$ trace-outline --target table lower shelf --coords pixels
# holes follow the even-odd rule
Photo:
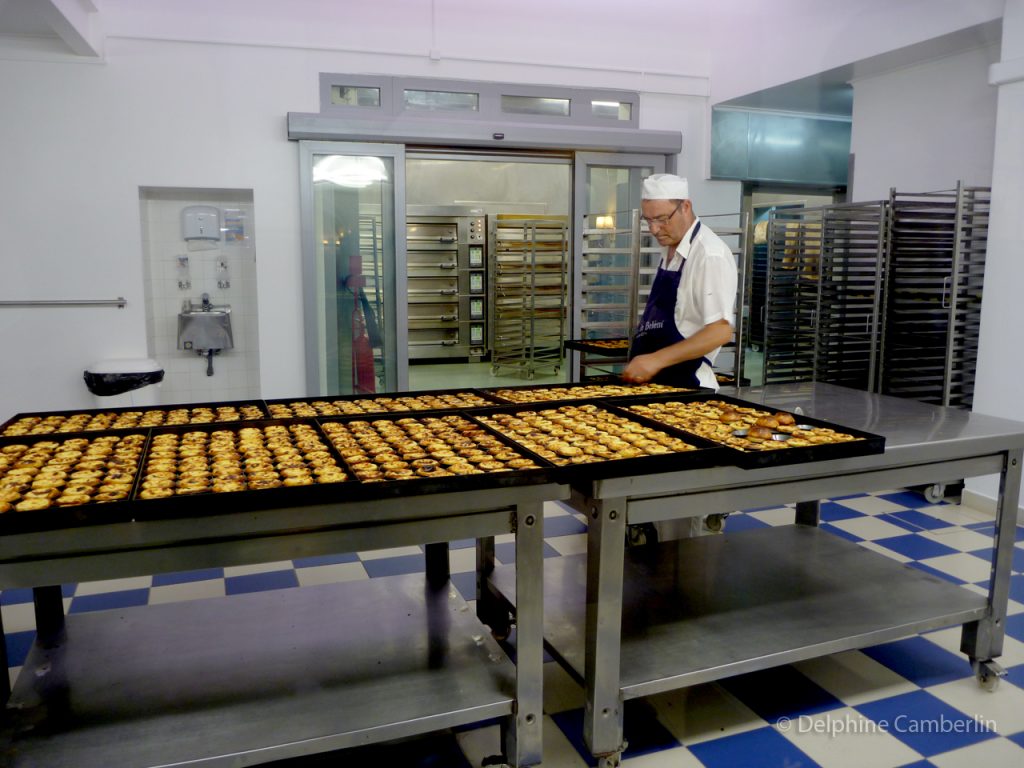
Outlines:
[[[81,768],[156,766],[243,766],[408,736],[511,714],[516,670],[451,584],[432,590],[419,574],[67,616],[66,639],[52,650],[34,646],[17,680],[5,720],[0,760],[3,765]]]
[[[625,699],[652,694],[850,649],[865,647],[930,629],[980,620],[987,614],[986,598],[814,527],[792,525],[672,541],[625,551],[620,687]],[[545,560],[545,640],[551,651],[580,681],[584,679],[586,587],[586,555]],[[514,565],[496,568],[492,580],[499,593],[515,604]]]

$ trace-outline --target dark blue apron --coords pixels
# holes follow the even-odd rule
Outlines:
[[[629,359],[644,354],[649,354],[681,341],[685,338],[678,330],[675,321],[675,310],[682,273],[686,263],[685,258],[679,270],[671,271],[659,266],[642,316],[638,324],[630,350]],[[711,362],[705,357],[684,361],[661,370],[652,380],[657,383],[682,387],[700,387],[697,372],[703,362]],[[701,224],[698,220],[689,241],[691,245],[699,231]]]

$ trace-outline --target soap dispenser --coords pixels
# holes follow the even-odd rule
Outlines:
[[[221,237],[220,212],[217,207],[205,205],[194,205],[186,207],[182,210],[182,223],[183,239],[187,241],[202,240],[220,241]]]

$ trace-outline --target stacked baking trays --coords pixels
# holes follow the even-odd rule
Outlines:
[[[614,401],[615,409],[646,418],[667,428],[706,439],[728,450],[728,456],[724,462],[748,469],[845,458],[884,453],[885,437],[841,425],[762,406],[756,403],[713,393],[698,393],[678,396],[666,395],[618,398]]]

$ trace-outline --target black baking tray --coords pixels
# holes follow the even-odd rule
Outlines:
[[[29,435],[4,435],[5,430],[23,418],[34,417],[65,416],[115,414],[139,411],[162,411],[167,413],[173,410],[203,408],[254,406],[259,409],[264,419],[268,417],[268,412],[263,401],[259,399],[169,404],[143,405],[111,408],[79,409],[52,411],[19,413],[0,425],[0,437],[29,437]],[[61,432],[43,433],[43,436],[56,437],[62,436],[99,434],[100,430],[81,430],[72,432]],[[148,426],[143,427],[135,426],[108,430],[117,433],[129,431],[143,431],[153,428]],[[222,424],[240,423],[236,421],[212,422]]]
[[[450,476],[440,478],[420,477],[402,480],[386,480],[381,482],[361,483],[338,453],[338,459],[352,478],[351,484],[361,486],[366,498],[376,498],[435,493],[513,487],[558,482],[558,468],[506,437],[472,419],[471,412],[448,409],[411,413],[367,414],[350,416],[322,417],[316,420],[322,424],[334,422],[339,423],[390,421],[412,418],[417,420],[453,416],[459,416],[473,424],[483,427],[508,447],[537,464],[539,468],[484,473],[476,475]],[[327,434],[323,433],[331,448],[336,451]]]
[[[361,400],[373,400],[377,398],[389,398],[393,399],[425,396],[458,395],[464,393],[472,394],[484,400],[489,404],[503,402],[490,395],[485,391],[471,387],[457,387],[457,388],[438,390],[421,390],[348,395],[330,395],[307,397],[281,398],[266,401],[268,415],[270,405],[283,405],[288,406],[293,403],[301,403],[310,404],[314,402],[349,402]],[[337,418],[343,416],[366,416],[413,415],[426,413],[426,410],[391,411],[384,410],[355,414],[322,415],[308,418]],[[467,410],[472,406],[452,406],[451,408],[437,409],[449,412],[457,410]]]
[[[826,428],[852,435],[859,439],[842,443],[807,446],[764,451],[746,451],[715,442],[727,451],[730,459],[726,462],[746,469],[750,469],[847,458],[885,453],[885,437],[831,422],[766,406],[762,404],[715,393],[699,393],[685,396],[659,395],[631,398],[620,398],[606,403],[633,415],[640,415],[628,410],[628,405],[677,400],[687,402],[713,400],[730,403],[737,406],[751,408],[771,414],[788,413],[800,424]],[[677,432],[687,435],[692,434],[677,426],[672,426]],[[656,423],[662,423],[652,419]]]
[[[609,377],[608,380],[573,383],[542,384],[488,388],[479,390],[491,398],[497,403],[517,405],[523,407],[533,405],[541,405],[546,407],[555,403],[563,405],[586,401],[592,401],[622,397],[641,396],[628,394],[620,395],[588,395],[584,397],[573,396],[570,391],[575,388],[606,385],[611,384],[625,388],[634,388],[634,386],[618,377]],[[501,390],[513,390],[519,392],[528,392],[541,389],[558,390],[565,390],[566,396],[558,399],[524,402],[508,400],[497,393]],[[689,389],[649,396],[694,394],[708,390],[696,389]]]
[[[0,437],[0,447],[21,444],[29,445],[41,442],[54,442],[61,443],[72,440],[85,439],[91,441],[104,436],[114,436],[121,438],[134,434],[144,435],[143,448],[132,484],[132,491],[126,499],[101,503],[95,502],[72,506],[52,506],[46,509],[24,512],[13,510],[0,514],[0,535],[52,530],[98,523],[118,522],[134,519],[134,497],[149,447],[149,429],[120,429],[85,432]]]
[[[591,355],[615,358],[625,358],[629,352],[628,339],[624,338],[567,340],[563,342],[565,348],[587,353]],[[617,342],[626,341],[627,345],[614,348],[609,348],[594,344],[594,341],[615,341]]]
[[[468,415],[489,430],[515,445],[519,450],[527,452],[533,457],[533,453],[479,418],[485,416],[502,413],[515,414],[525,412],[537,413],[569,406],[594,405],[636,422],[679,438],[694,446],[698,450],[679,453],[671,453],[620,459],[610,459],[588,463],[559,465],[537,456],[534,461],[553,467],[557,480],[564,482],[590,481],[597,479],[698,469],[730,463],[730,455],[721,445],[648,419],[638,414],[629,413],[613,407],[610,400],[591,399],[534,404],[515,404],[475,410]]]

